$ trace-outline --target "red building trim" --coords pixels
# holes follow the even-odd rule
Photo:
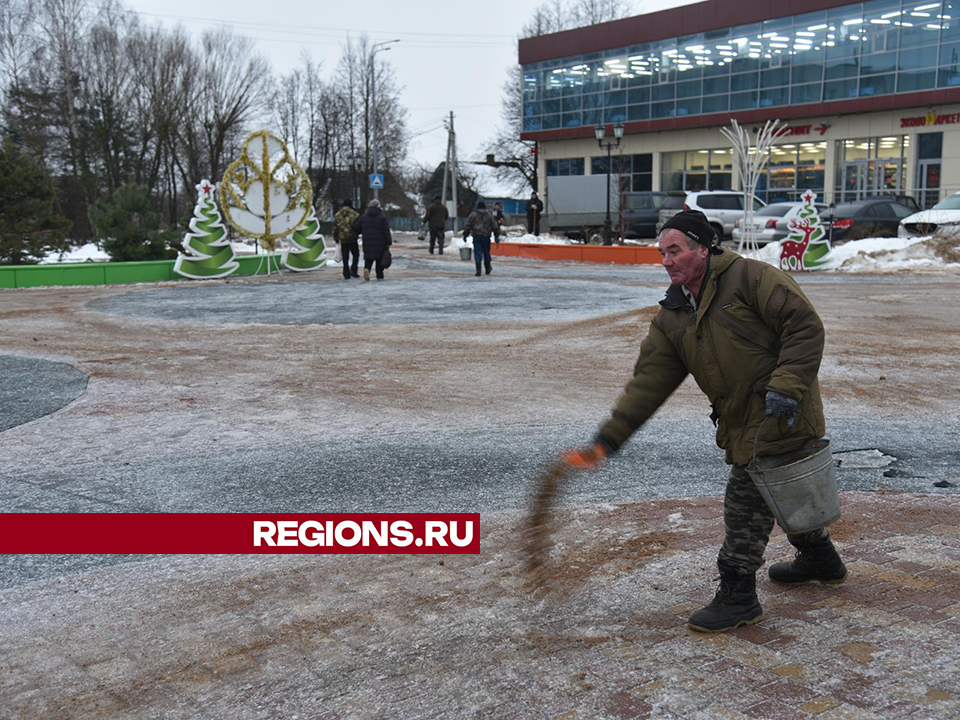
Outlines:
[[[695,115],[625,123],[625,133],[634,134],[705,127],[717,127],[727,125],[733,117],[741,124],[757,123],[776,118],[783,120],[823,116],[882,111],[899,108],[912,108],[960,103],[960,87],[901,94],[800,105],[784,106],[745,111]],[[521,134],[521,139],[543,141],[594,137],[593,127],[588,126],[525,132]]]
[[[551,59],[567,57],[704,32],[854,4],[847,0],[708,0],[704,2],[541,36],[519,40],[519,64],[524,65]]]

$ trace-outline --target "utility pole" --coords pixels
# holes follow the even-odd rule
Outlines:
[[[375,61],[375,57],[378,52],[386,51],[391,49],[389,45],[400,42],[400,39],[378,43],[373,45],[371,50],[370,57],[371,94],[372,114],[372,143],[373,165],[373,174],[378,174],[378,148],[376,86]],[[373,193],[374,199],[379,199],[379,188],[373,188]]]
[[[445,161],[444,166],[444,173],[441,197],[441,201],[446,207],[448,182],[452,180],[451,185],[451,197],[454,210],[451,214],[453,221],[453,230],[456,234],[458,227],[457,216],[458,200],[457,191],[456,152],[454,122],[454,115],[451,110],[447,126],[448,132],[448,141]]]

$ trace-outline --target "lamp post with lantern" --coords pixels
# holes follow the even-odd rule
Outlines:
[[[601,149],[607,149],[607,183],[606,206],[606,214],[604,224],[604,234],[603,245],[611,245],[612,223],[610,211],[610,190],[611,168],[611,153],[613,148],[619,146],[624,132],[624,126],[621,122],[617,122],[613,127],[615,142],[610,142],[604,143],[604,139],[606,134],[606,129],[603,124],[599,124],[594,128],[595,136]]]

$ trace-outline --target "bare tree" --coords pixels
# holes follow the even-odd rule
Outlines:
[[[484,146],[484,152],[492,154],[499,165],[494,168],[494,176],[511,187],[515,192],[525,193],[538,187],[536,147],[534,143],[519,140],[523,129],[523,80],[521,68],[518,64],[511,68],[502,89],[501,122],[494,135]],[[575,0],[568,2],[561,0],[548,0],[537,7],[530,19],[521,29],[521,37],[531,37],[560,31],[579,26],[599,23],[628,16],[632,9],[632,4],[626,0]]]

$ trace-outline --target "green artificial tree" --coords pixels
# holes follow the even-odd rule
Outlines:
[[[190,222],[189,229],[182,242],[182,246],[186,253],[179,256],[174,267],[174,272],[185,277],[195,279],[216,278],[230,275],[239,267],[232,248],[228,240],[220,213],[213,198],[214,187],[206,180],[202,180],[196,187],[198,198],[193,217]]]
[[[65,249],[66,244],[64,239],[72,224],[57,211],[55,194],[48,173],[41,163],[19,146],[10,135],[4,135],[0,152],[0,264],[32,264],[43,258],[47,252]]]
[[[119,187],[110,198],[98,200],[89,210],[89,216],[97,238],[102,240],[102,249],[108,253],[113,261],[144,261],[165,259],[175,236],[171,231],[161,229],[160,214],[150,209],[150,189],[145,185],[128,183]]]
[[[810,269],[824,264],[829,261],[830,244],[815,204],[816,194],[808,189],[801,198],[804,203],[795,219],[790,220],[788,237],[780,242],[780,268],[787,270],[801,270]]]
[[[284,250],[282,258],[283,264],[288,268],[295,271],[308,271],[324,266],[327,260],[326,247],[323,236],[319,230],[319,222],[316,217],[315,210],[311,208],[310,213],[304,226],[294,232],[291,241],[296,249]]]

